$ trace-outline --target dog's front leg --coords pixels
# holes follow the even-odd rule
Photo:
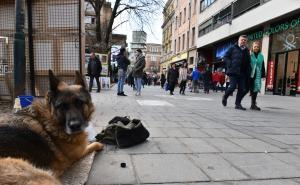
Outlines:
[[[89,144],[86,148],[83,154],[83,156],[85,156],[95,151],[99,151],[103,149],[104,145],[102,143],[96,142],[92,142],[94,143]]]

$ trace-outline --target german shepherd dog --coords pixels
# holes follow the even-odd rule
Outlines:
[[[49,74],[50,89],[44,99],[38,99],[33,102],[31,106],[20,111],[14,118],[5,124],[0,126],[0,156],[1,160],[6,157],[21,159],[19,163],[26,161],[38,168],[49,170],[53,171],[54,175],[58,178],[63,173],[65,169],[71,166],[72,164],[91,152],[100,150],[104,147],[101,143],[95,142],[89,144],[85,130],[89,122],[94,111],[94,107],[84,79],[79,72],[76,72],[76,79],[74,85],[68,85],[56,77],[50,69]]]

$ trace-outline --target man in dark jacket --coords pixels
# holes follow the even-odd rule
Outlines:
[[[141,94],[142,79],[143,75],[143,71],[145,67],[146,62],[145,61],[145,57],[144,57],[142,52],[141,49],[137,49],[136,52],[136,62],[132,70],[135,84],[136,88],[136,96],[140,96]]]
[[[238,91],[236,97],[235,105],[235,109],[243,110],[247,110],[241,104],[242,99],[246,95],[249,90],[250,68],[250,54],[248,48],[246,47],[247,43],[247,36],[245,35],[241,35],[238,40],[238,44],[236,44],[230,48],[229,48],[224,57],[224,61],[226,65],[226,73],[229,77],[230,80],[229,87],[225,92],[224,97],[223,95],[222,102],[223,106],[227,106],[227,99],[231,93],[235,90],[235,89],[238,84]]]
[[[167,76],[167,80],[170,92],[170,95],[174,95],[173,93],[176,85],[178,81],[179,73],[177,69],[176,70],[176,66],[174,62],[172,65],[171,63],[171,67],[168,72]]]
[[[121,48],[119,53],[116,58],[118,65],[118,90],[117,95],[120,96],[128,96],[126,95],[125,95],[123,89],[125,82],[126,74],[128,66],[130,63],[129,59],[128,58],[126,53],[126,49],[125,48]]]
[[[89,60],[88,67],[88,74],[90,78],[89,88],[89,92],[93,91],[92,90],[94,78],[96,79],[97,85],[97,92],[100,92],[101,87],[100,86],[99,78],[101,74],[102,69],[102,65],[100,61],[95,55],[96,54],[92,52]]]

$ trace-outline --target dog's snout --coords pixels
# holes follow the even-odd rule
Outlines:
[[[71,130],[79,130],[81,128],[81,124],[79,120],[73,120],[69,122],[69,126]]]

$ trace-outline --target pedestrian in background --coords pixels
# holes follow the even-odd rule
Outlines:
[[[199,85],[200,75],[201,75],[198,69],[196,68],[198,67],[195,67],[192,73],[192,82],[193,92],[195,93],[199,93]]]
[[[127,53],[125,48],[121,48],[119,53],[116,58],[118,65],[118,90],[117,95],[120,96],[127,96],[124,92],[124,87],[126,75],[127,69],[130,62],[128,58]]]
[[[178,81],[180,85],[180,94],[185,95],[185,92],[187,80],[188,73],[187,64],[185,61],[180,68],[179,71],[179,77]]]
[[[173,62],[173,64],[171,64],[171,68],[168,71],[167,78],[168,86],[170,91],[170,95],[174,95],[174,92],[173,94],[176,85],[178,81],[178,76],[179,76],[178,72],[176,68],[176,66]]]
[[[166,78],[164,72],[162,72],[160,78],[160,82],[161,88],[164,88],[164,85],[166,81]]]
[[[136,52],[136,62],[132,70],[135,84],[136,90],[136,96],[140,96],[141,94],[142,79],[143,75],[143,71],[145,67],[145,57],[144,57],[142,52],[141,49],[137,49]]]
[[[102,69],[102,65],[100,60],[96,57],[94,52],[92,52],[89,60],[88,67],[88,76],[90,77],[89,88],[89,92],[93,91],[92,90],[93,84],[94,79],[96,79],[97,87],[97,92],[100,92],[101,86],[100,88],[100,83],[99,79],[101,74]]]
[[[205,69],[202,76],[203,76],[204,92],[205,94],[209,94],[210,85],[212,84],[212,74],[211,72],[208,64],[206,64]]]
[[[250,109],[259,111],[261,110],[257,105],[257,101],[256,103],[257,96],[261,89],[261,84],[262,78],[266,78],[265,77],[264,56],[261,54],[260,47],[260,43],[258,42],[254,42],[252,46],[251,61],[251,78],[250,83],[251,101],[251,105]]]
[[[250,71],[251,70],[250,63],[251,62],[250,55],[249,51],[246,45],[247,45],[247,36],[242,34],[239,38],[238,43],[234,45],[230,48],[228,50],[224,56],[224,60],[226,65],[227,70],[226,71],[227,75],[229,76],[230,84],[224,95],[222,99],[222,102],[223,106],[227,106],[227,99],[231,93],[235,91],[235,89],[238,84],[238,91],[236,97],[235,105],[235,109],[243,110],[247,110],[241,104],[241,102],[244,96],[248,93],[249,89]]]

